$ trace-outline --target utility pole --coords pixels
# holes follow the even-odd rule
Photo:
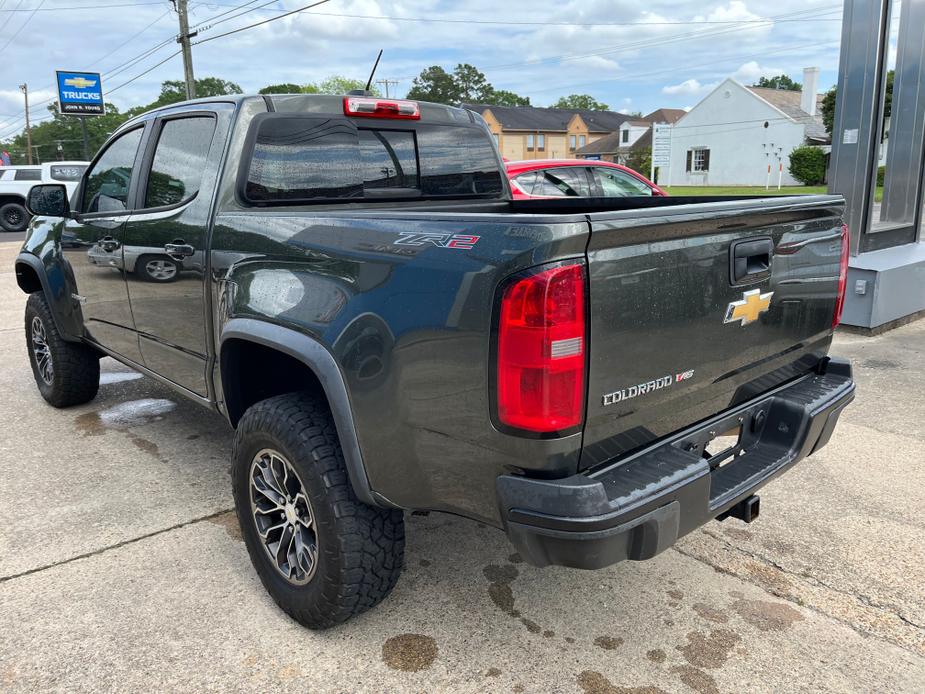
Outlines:
[[[376,80],[376,84],[384,85],[386,98],[389,98],[389,85],[397,85],[399,82],[399,80],[382,79]]]
[[[24,95],[25,101],[25,128],[27,139],[27,165],[33,165],[32,146],[31,129],[29,111],[28,88],[27,84],[25,83],[19,86]]]
[[[178,14],[180,27],[180,34],[176,42],[181,44],[184,69],[184,75],[186,86],[186,91],[187,99],[192,99],[196,98],[190,39],[199,32],[189,33],[187,6],[187,0],[172,0],[174,7]]]

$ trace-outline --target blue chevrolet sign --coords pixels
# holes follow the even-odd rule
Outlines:
[[[81,115],[103,115],[105,111],[100,73],[56,71],[58,92],[59,110],[60,114]]]

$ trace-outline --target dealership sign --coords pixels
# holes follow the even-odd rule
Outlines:
[[[653,139],[652,154],[653,166],[658,167],[666,167],[670,166],[671,145],[671,126],[667,124],[655,124],[653,127]]]
[[[71,115],[104,115],[105,111],[101,81],[99,73],[56,71],[58,95],[59,113]]]

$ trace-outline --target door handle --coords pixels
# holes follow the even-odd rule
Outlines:
[[[774,249],[773,239],[769,238],[760,238],[735,242],[730,248],[730,280],[731,284],[751,283],[760,281],[770,276]]]
[[[97,245],[103,250],[107,252],[112,252],[118,249],[120,246],[119,242],[114,238],[110,236],[107,236],[102,238],[97,241]]]
[[[174,242],[165,244],[164,251],[170,256],[179,259],[193,255],[195,249],[190,245],[181,240],[175,240]]]

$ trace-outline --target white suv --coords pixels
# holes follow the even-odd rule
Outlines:
[[[89,162],[77,161],[55,161],[37,165],[30,165],[0,167],[0,230],[10,232],[17,232],[25,230],[30,218],[25,206],[26,195],[33,186],[42,183],[59,183],[66,186],[69,197],[75,191]]]

